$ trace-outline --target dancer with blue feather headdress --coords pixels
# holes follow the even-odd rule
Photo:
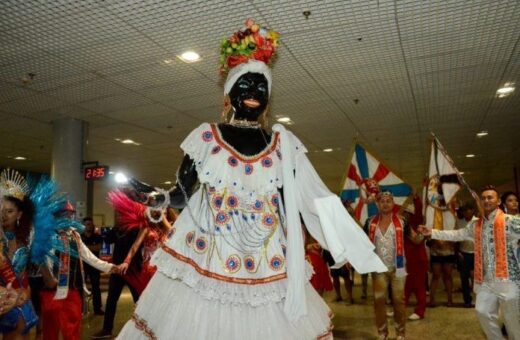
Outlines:
[[[79,339],[83,306],[83,300],[84,292],[88,292],[84,286],[83,261],[103,272],[114,272],[118,271],[117,267],[96,257],[81,240],[80,233],[84,231],[84,226],[74,219],[75,208],[67,201],[66,195],[58,192],[56,183],[47,177],[42,177],[35,185],[31,193],[31,199],[35,207],[33,242],[31,248],[31,262],[39,267],[45,286],[40,293],[41,303],[41,316],[43,324],[43,339],[58,339],[60,332],[64,339]]]

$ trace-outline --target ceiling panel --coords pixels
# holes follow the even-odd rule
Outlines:
[[[219,121],[223,99],[222,78],[218,73],[219,40],[240,28],[246,17],[252,17],[282,33],[278,59],[274,65],[270,114],[271,123],[281,116],[289,116],[295,123],[289,127],[308,147],[312,162],[330,187],[336,189],[342,177],[353,140],[357,138],[379,154],[381,159],[415,186],[419,186],[428,161],[428,141],[430,132],[436,133],[471,183],[477,187],[485,183],[512,183],[512,166],[520,163],[518,140],[520,100],[517,91],[507,98],[496,98],[496,89],[508,82],[520,83],[520,7],[517,2],[349,1],[273,0],[237,1],[79,1],[25,1],[5,0],[0,2],[0,130],[5,137],[0,142],[0,166],[15,166],[21,169],[47,171],[51,162],[52,120],[65,117],[85,120],[89,125],[88,156],[157,184],[171,178],[182,156],[178,146],[188,133],[203,121]],[[175,56],[189,48],[202,54],[202,61],[191,64],[182,63]],[[143,144],[139,147],[119,144],[113,138],[131,138]],[[28,154],[27,162],[16,162],[9,157],[17,153]],[[487,130],[490,134],[483,138],[475,137],[479,130]],[[475,159],[465,158],[466,153],[477,154]],[[332,153],[323,153],[324,148],[334,148]],[[312,12],[306,19],[304,10]]]

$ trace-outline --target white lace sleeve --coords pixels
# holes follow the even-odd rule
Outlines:
[[[477,220],[473,220],[465,227],[461,229],[453,230],[444,230],[442,231],[434,229],[432,231],[432,239],[440,240],[457,242],[467,240],[474,240],[474,227]]]

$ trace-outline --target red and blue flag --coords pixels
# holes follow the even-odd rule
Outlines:
[[[378,211],[375,202],[376,195],[381,192],[392,192],[397,211],[403,207],[407,207],[410,201],[409,198],[412,193],[412,188],[393,172],[388,169],[384,164],[371,154],[360,144],[356,143],[354,149],[340,195],[341,199],[349,205],[353,210],[353,216],[361,225],[365,222],[367,218],[377,214]]]

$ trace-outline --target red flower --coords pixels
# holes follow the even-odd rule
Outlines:
[[[257,60],[262,61],[267,64],[269,61],[272,55],[272,51],[263,49],[264,50],[259,50],[254,52],[252,57]]]
[[[258,47],[258,48],[262,48],[264,44],[264,40],[265,41],[263,37],[262,37],[257,33],[255,33],[254,36],[255,42]]]
[[[245,56],[233,56],[233,55],[228,57],[227,62],[229,68],[232,68],[242,63],[244,63],[248,61],[248,58]]]

